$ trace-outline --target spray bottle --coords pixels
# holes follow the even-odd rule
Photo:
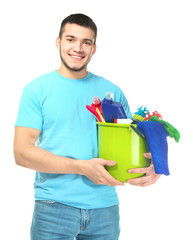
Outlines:
[[[103,116],[101,108],[101,101],[99,97],[98,96],[94,96],[93,98],[93,102],[92,102],[91,106],[96,109],[98,108],[98,109],[102,116]]]

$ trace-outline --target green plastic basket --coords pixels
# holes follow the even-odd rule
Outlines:
[[[141,173],[128,173],[128,170],[134,168],[149,167],[151,160],[146,158],[142,155],[148,151],[147,144],[145,140],[140,136],[131,128],[131,124],[126,124],[107,123],[97,122],[98,128],[98,142],[99,158],[102,158],[106,160],[111,160],[116,161],[116,165],[111,167],[105,166],[108,172],[116,179],[122,182],[126,182],[128,179],[137,178],[145,175]],[[132,124],[134,127],[138,127],[134,124]]]

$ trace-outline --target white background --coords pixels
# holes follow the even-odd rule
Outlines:
[[[15,166],[12,147],[13,143],[14,124],[23,87],[34,78],[58,68],[60,63],[59,55],[55,46],[55,40],[58,35],[61,20],[71,13],[83,13],[89,15],[96,23],[98,28],[97,51],[87,69],[98,75],[105,77],[121,87],[127,98],[132,112],[142,105],[147,107],[151,112],[155,110],[161,113],[164,119],[174,125],[181,133],[180,143],[176,143],[173,139],[168,139],[170,177],[162,176],[158,182],[150,187],[142,188],[129,185],[117,188],[120,199],[121,229],[120,240],[135,239],[164,240],[193,238],[191,217],[193,213],[192,178],[193,159],[192,154],[193,145],[192,140],[193,129],[192,124],[192,106],[193,52],[193,8],[192,1],[166,0],[159,1],[155,0],[125,0],[115,1],[111,0],[95,1],[87,0],[67,1],[54,0],[13,1],[6,0],[0,7],[0,31],[1,35],[0,54],[1,65],[0,78],[0,129],[1,136],[0,140],[1,156],[0,192],[1,196],[0,213],[1,224],[0,231],[0,239],[15,239],[28,240],[33,208],[33,192],[34,171]]]

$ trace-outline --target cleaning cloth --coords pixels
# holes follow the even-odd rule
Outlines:
[[[165,126],[164,127],[169,134],[169,135],[172,139],[174,136],[174,138],[176,142],[179,142],[180,136],[180,134],[178,130],[173,126],[169,123],[164,120],[160,119],[156,116],[153,116],[149,118],[148,121],[156,121],[161,123]]]
[[[160,174],[169,175],[168,160],[168,149],[167,136],[169,136],[169,134],[165,129],[162,123],[155,121],[145,121],[143,122],[139,122],[137,123],[137,127],[146,137],[147,143],[149,147],[150,151],[152,155],[152,160],[156,174]]]

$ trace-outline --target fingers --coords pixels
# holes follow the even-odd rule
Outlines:
[[[144,187],[154,184],[159,178],[162,175],[153,174],[152,175],[146,176],[139,178],[126,180],[128,181],[126,182],[132,185]]]
[[[144,157],[149,159],[153,159],[152,158],[151,152],[147,152],[149,153],[144,153]]]
[[[112,187],[115,186],[124,186],[124,183],[121,182],[114,178],[108,173],[106,169],[104,169],[103,173],[102,173],[100,178],[95,183],[99,185],[107,185]]]
[[[105,176],[106,178],[105,180],[107,181],[107,185],[114,186],[118,186],[116,185],[120,186],[124,186],[124,183],[121,182],[117,180],[110,175],[106,169],[104,169],[106,172]],[[103,165],[108,166],[112,166],[116,165],[116,162],[115,161],[107,160],[103,160]]]
[[[131,169],[127,172],[132,173],[147,173],[145,174],[150,173],[152,172],[152,168],[151,167],[148,167],[144,168],[139,168]]]
[[[101,159],[102,160],[102,164],[108,166],[112,166],[116,165],[116,162],[111,160],[107,160]]]
[[[112,186],[124,186],[125,184],[119,181],[114,178],[107,172],[107,173],[106,177],[107,175],[106,182],[107,180],[107,185]]]
[[[118,186],[123,186],[124,184],[111,176],[105,168],[104,166],[112,166],[116,165],[116,163],[115,161],[100,159],[102,158],[95,158],[86,163],[89,167],[86,172],[85,176],[86,176],[92,181],[96,184],[99,185]],[[89,165],[88,164],[89,162]]]
[[[127,172],[132,173],[147,173],[145,174],[155,173],[154,168],[152,162],[149,167],[139,168],[131,169]],[[144,153],[144,157],[149,158],[147,159],[152,159],[151,153],[150,152],[148,153]]]
[[[144,187],[154,184],[160,177],[162,175],[156,174],[155,173],[155,172],[153,164],[151,163],[149,167],[143,168],[130,169],[128,172],[131,173],[145,173],[146,175],[142,177],[133,179],[130,179],[126,182],[132,185]],[[151,159],[151,153],[145,153],[144,156]]]

